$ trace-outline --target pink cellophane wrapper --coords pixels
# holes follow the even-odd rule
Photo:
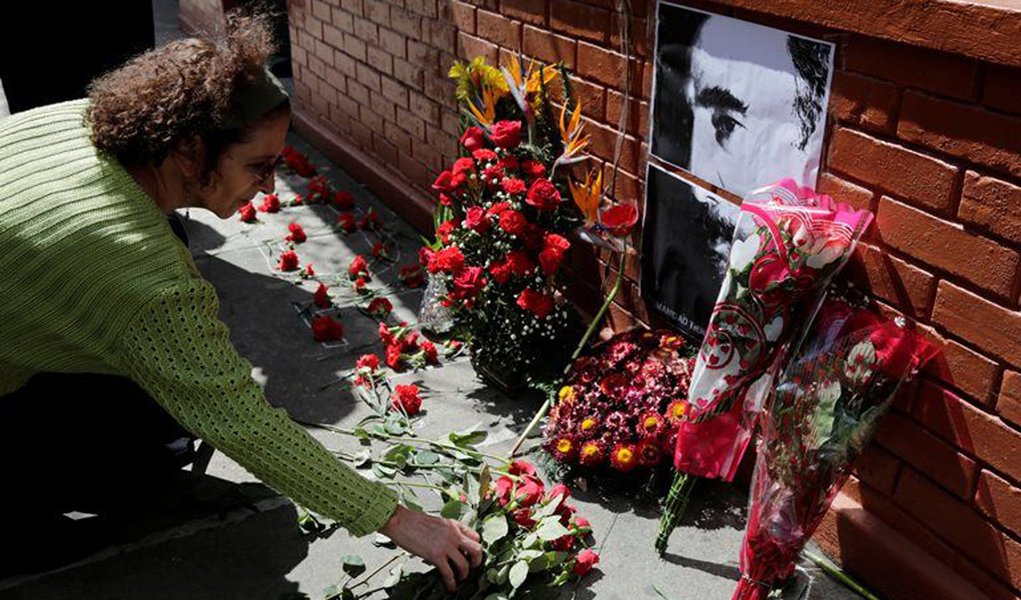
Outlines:
[[[688,398],[690,405],[689,419],[679,428],[674,460],[677,469],[692,476],[732,480],[752,436],[755,420],[789,349],[804,331],[825,296],[825,287],[844,265],[872,218],[872,214],[837,202],[787,179],[755,191],[743,202],[734,235],[728,269],[697,357]]]
[[[742,578],[732,600],[765,600],[771,590],[793,574],[799,554],[820,523],[833,498],[848,477],[854,460],[875,431],[876,421],[887,409],[899,387],[931,356],[934,348],[918,335],[861,309],[853,309],[840,301],[826,301],[810,335],[786,367],[766,410],[759,416],[762,433],[753,480],[748,522],[740,559]]]

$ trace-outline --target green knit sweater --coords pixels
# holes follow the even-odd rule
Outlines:
[[[155,204],[115,159],[98,152],[91,142],[84,118],[88,100],[76,100],[19,113],[0,121],[0,397],[19,388],[37,371],[115,373],[132,378],[189,431],[210,443],[277,490],[306,507],[337,520],[354,535],[363,535],[382,527],[396,506],[396,494],[380,483],[367,480],[340,462],[281,410],[270,406],[251,374],[251,364],[237,354],[228,337],[228,327],[218,319],[218,298],[212,285],[202,277],[190,255]]]

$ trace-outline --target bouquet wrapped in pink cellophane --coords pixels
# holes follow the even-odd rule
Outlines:
[[[771,590],[793,574],[799,554],[820,523],[833,498],[848,477],[854,461],[875,430],[876,421],[888,407],[900,386],[931,356],[934,348],[917,334],[861,309],[854,309],[840,301],[826,301],[808,339],[787,366],[766,409],[760,417],[762,433],[753,481],[748,522],[740,559],[742,577],[733,600],[765,600]]]
[[[670,533],[684,512],[695,476],[732,481],[753,433],[756,419],[789,350],[801,335],[825,296],[824,289],[845,264],[872,218],[872,213],[841,204],[787,179],[755,191],[743,203],[735,231],[727,272],[698,354],[688,395],[690,407],[687,420],[679,426],[674,458],[677,474],[666,503],[656,547],[663,553]]]

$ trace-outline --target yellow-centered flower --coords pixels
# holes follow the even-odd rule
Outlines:
[[[568,403],[573,402],[575,396],[574,391],[572,386],[563,386],[560,390],[558,394],[559,401],[562,403]]]

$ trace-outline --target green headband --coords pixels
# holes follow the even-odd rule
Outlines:
[[[249,126],[257,121],[264,115],[287,101],[289,97],[282,84],[266,67],[262,75],[243,87],[238,93],[231,110],[224,121],[225,128],[232,129],[239,129]]]

